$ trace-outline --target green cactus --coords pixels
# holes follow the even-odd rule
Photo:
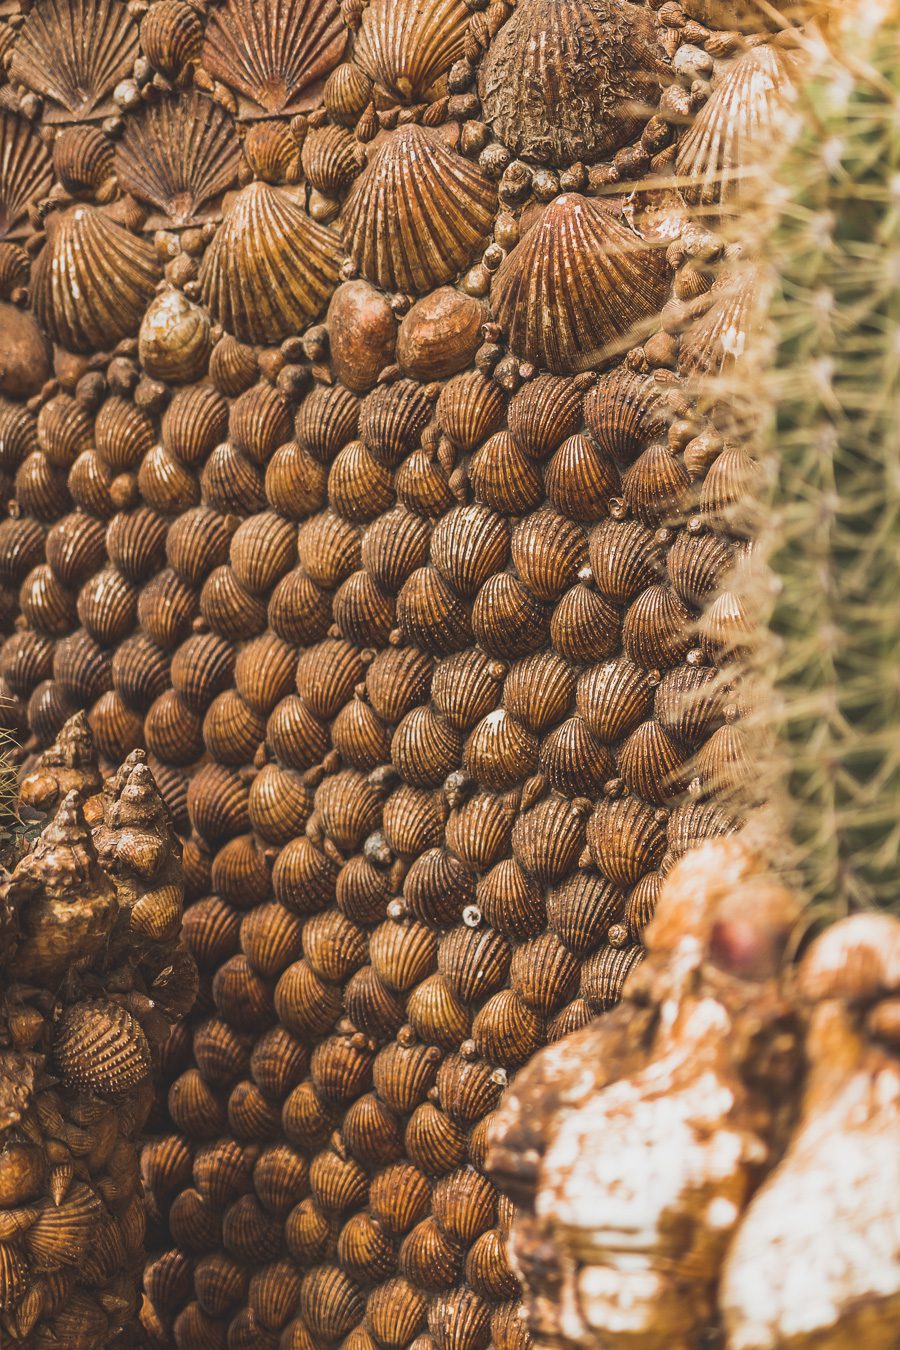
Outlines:
[[[770,268],[769,341],[757,370],[771,415],[762,433],[763,495],[756,580],[765,626],[750,656],[756,720],[770,733],[759,772],[785,847],[774,846],[775,861],[798,876],[812,904],[837,912],[876,905],[900,908],[900,343],[900,7],[893,3],[852,5],[830,49],[813,50],[793,113],[793,129],[763,206],[759,255]]]

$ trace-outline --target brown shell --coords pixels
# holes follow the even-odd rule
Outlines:
[[[210,455],[202,469],[200,480],[203,499],[207,506],[223,513],[250,513],[262,510],[266,504],[263,474],[251,460],[228,442],[219,445]]]
[[[475,793],[461,806],[451,812],[446,825],[446,840],[448,847],[458,854],[462,860],[476,870],[484,870],[493,865],[508,850],[512,825],[512,809],[503,799],[489,793]]]
[[[554,608],[550,624],[550,636],[553,647],[562,656],[575,663],[585,663],[599,660],[609,655],[618,646],[622,612],[596,591],[583,584],[578,584],[570,589]]]
[[[407,1154],[427,1175],[439,1175],[458,1167],[465,1157],[466,1149],[465,1131],[445,1113],[430,1102],[424,1102],[411,1114],[402,1140]]]
[[[593,582],[605,597],[617,604],[628,604],[643,590],[657,581],[661,575],[662,559],[660,546],[650,531],[638,521],[606,519],[591,531],[589,548],[591,569]]]
[[[238,655],[234,669],[235,688],[248,706],[261,715],[268,715],[295,684],[296,652],[273,634],[266,634],[246,644]]]
[[[341,194],[352,182],[360,168],[357,156],[357,143],[352,135],[342,127],[331,125],[312,130],[307,136],[303,144],[301,155],[303,170],[309,183],[323,193],[333,196]]]
[[[452,726],[462,731],[471,730],[481,718],[494,711],[499,701],[502,676],[505,669],[501,663],[491,660],[477,648],[470,648],[441,662],[434,672],[431,691],[434,705]]]
[[[234,651],[231,645],[213,634],[200,634],[185,641],[173,657],[171,668],[172,686],[190,708],[199,713],[204,712],[216,695],[224,690],[231,680],[234,668]]]
[[[240,161],[240,151],[231,120],[216,103],[191,91],[178,99],[163,99],[127,120],[123,137],[116,145],[116,173],[121,186],[136,197],[155,206],[176,225],[185,225],[195,218],[205,205],[234,184]]]
[[[50,159],[43,144],[27,121],[3,111],[0,115],[0,199],[4,220],[4,234],[19,223],[31,203],[44,196],[53,182]]]
[[[668,575],[677,593],[687,604],[702,607],[711,593],[717,590],[734,561],[734,550],[728,541],[713,533],[696,534],[686,531],[677,535],[666,555],[666,567]]]
[[[615,1006],[621,999],[625,983],[632,970],[644,959],[645,953],[642,947],[636,946],[622,948],[603,946],[587,960],[581,970],[580,993],[596,1011],[603,1011]]]
[[[293,524],[274,512],[263,512],[244,521],[231,537],[229,559],[236,578],[252,594],[265,594],[290,569],[296,558],[296,533]]]
[[[344,447],[335,458],[328,475],[328,495],[331,506],[348,520],[364,523],[372,520],[391,505],[393,498],[393,485],[390,470],[376,460],[372,453],[362,441],[353,441]]]
[[[242,921],[240,937],[242,949],[258,973],[268,978],[275,978],[289,965],[299,957],[302,951],[302,925],[298,918],[278,903],[262,905],[248,913]]]
[[[424,787],[435,787],[441,783],[459,759],[463,739],[448,721],[429,707],[413,709],[402,721],[393,736],[391,747],[392,762],[406,782]]]
[[[632,661],[649,669],[666,669],[679,663],[691,646],[694,615],[675,594],[671,589],[663,585],[655,585],[644,591],[633,604],[625,616],[623,628],[623,644],[626,654]]]
[[[442,848],[425,849],[412,864],[404,880],[403,896],[410,913],[421,922],[434,927],[441,927],[459,918],[465,906],[475,899],[475,879],[466,867],[450,853]]]
[[[268,607],[269,626],[282,640],[290,644],[307,644],[323,636],[328,629],[331,616],[330,596],[296,567],[281,579],[272,592]]]
[[[554,600],[569,586],[575,583],[579,571],[587,559],[587,546],[583,531],[571,521],[550,510],[542,510],[520,522],[513,532],[511,540],[512,560],[521,578],[536,595],[545,600]]]
[[[254,831],[269,843],[283,845],[304,828],[311,812],[312,804],[312,792],[303,781],[302,776],[295,771],[276,764],[266,764],[251,783],[248,802],[249,819]]]
[[[116,645],[134,629],[136,619],[138,591],[114,568],[107,568],[95,574],[82,588],[78,597],[78,616],[87,632],[103,646]]]
[[[330,720],[352,695],[354,688],[364,677],[365,669],[358,651],[346,641],[338,638],[330,638],[302,652],[297,666],[296,685],[298,692],[317,717]]]
[[[367,668],[365,678],[367,696],[376,713],[387,723],[398,723],[410,709],[423,703],[428,693],[432,670],[431,659],[414,647],[404,646],[385,650],[379,653]],[[436,701],[435,706],[452,722],[449,712]]]
[[[411,102],[427,98],[433,85],[463,54],[468,13],[461,0],[378,0],[365,9],[354,49],[354,63],[376,84],[384,89],[396,99]]]
[[[499,385],[476,370],[461,374],[448,381],[441,390],[435,409],[437,420],[443,431],[464,450],[472,450],[499,429],[502,422],[505,400]]]
[[[408,641],[435,655],[446,655],[465,646],[469,638],[469,622],[466,610],[451,588],[434,567],[423,567],[415,571],[404,584],[397,598],[397,625]]]
[[[551,891],[547,899],[547,918],[549,926],[566,948],[579,959],[591,952],[605,937],[610,925],[618,921],[624,912],[625,896],[607,880],[582,872]]]
[[[384,1104],[375,1093],[367,1093],[355,1101],[346,1112],[341,1128],[342,1140],[349,1149],[361,1162],[379,1165],[398,1159],[403,1154],[403,1142],[400,1126],[394,1115]],[[357,980],[364,971],[359,971],[353,980]]]
[[[362,564],[383,587],[395,593],[400,590],[407,577],[427,560],[432,527],[423,518],[410,512],[401,505],[383,515],[368,528],[364,539],[361,554]]]
[[[536,459],[543,460],[565,440],[578,430],[582,413],[583,392],[575,381],[555,375],[541,375],[526,385],[511,401],[508,412],[509,429],[520,448]]]
[[[390,849],[401,858],[410,859],[422,848],[436,847],[440,843],[442,827],[446,812],[442,797],[425,789],[404,784],[391,794],[385,804],[382,824],[384,839]]]
[[[358,1163],[329,1151],[323,1151],[314,1158],[310,1170],[310,1182],[317,1205],[326,1214],[338,1215],[366,1204],[368,1189],[368,1179],[364,1170]]]
[[[89,192],[99,187],[108,179],[113,170],[113,143],[98,127],[80,126],[65,129],[55,137],[52,148],[54,173],[69,193]]]
[[[63,5],[57,0],[43,0],[30,13],[20,31],[13,50],[11,73],[14,80],[45,95],[79,120],[88,116],[119,81],[127,76],[138,53],[138,31],[130,13],[110,0],[77,0],[73,6]],[[76,33],[80,40],[72,41]]]
[[[185,0],[160,0],[145,13],[141,23],[140,36],[143,52],[153,67],[168,79],[174,79],[186,63],[199,58],[203,29],[198,13]]]
[[[170,526],[166,542],[167,561],[184,582],[190,585],[199,585],[213,569],[227,561],[231,535],[228,522],[216,512],[203,506],[184,514]]]
[[[543,645],[549,633],[549,614],[546,608],[519,579],[506,572],[493,575],[481,588],[472,610],[472,627],[476,638],[488,652],[501,658],[510,659],[530,654]]]
[[[451,280],[472,260],[479,243],[488,233],[496,201],[496,190],[488,178],[434,134],[414,123],[396,129],[375,149],[368,166],[351,191],[340,217],[345,245],[362,276],[385,289],[420,293]],[[422,202],[428,202],[428,213],[422,212]]]
[[[71,1088],[92,1091],[105,1098],[114,1100],[130,1093],[148,1077],[151,1063],[150,1048],[139,1022],[123,1008],[104,999],[71,1005],[55,1028],[53,1054],[63,1079]]]
[[[443,1230],[432,1218],[426,1218],[405,1238],[400,1250],[399,1267],[403,1274],[421,1288],[437,1290],[449,1287],[458,1280],[462,1261],[462,1245]]]
[[[521,0],[513,16],[495,37],[479,72],[479,89],[486,117],[499,139],[517,155],[543,163],[568,165],[575,161],[589,163],[608,158],[639,133],[645,118],[640,109],[655,107],[666,72],[664,53],[656,40],[656,28],[651,16],[639,5],[627,3],[623,6],[604,0],[583,0],[576,6],[559,6],[551,0]]]
[[[654,719],[642,723],[616,751],[616,762],[620,775],[630,789],[646,800],[660,805],[671,801],[684,785],[682,772],[685,756],[678,743],[660,723]]]
[[[200,718],[186,706],[175,692],[170,690],[160,696],[149,708],[143,723],[147,746],[159,759],[171,764],[191,764],[202,754],[203,743]]]
[[[276,707],[269,718],[265,733],[267,742],[280,761],[288,767],[299,769],[305,769],[320,761],[326,752],[328,745],[327,728],[309,709],[303,700],[292,694],[282,700]]]
[[[481,1235],[472,1246],[466,1260],[466,1280],[479,1295],[490,1301],[500,1300],[513,1297],[518,1292],[519,1284],[506,1256],[505,1244],[500,1229],[491,1229]]]
[[[185,939],[192,954],[203,969],[214,969],[237,951],[239,942],[240,917],[236,910],[217,896],[209,896],[190,906],[184,917],[183,928]]]
[[[395,1040],[379,1052],[373,1067],[373,1084],[380,1098],[393,1110],[404,1113],[412,1112],[425,1098],[434,1084],[441,1058],[438,1048],[420,1045],[404,1046]]]
[[[199,609],[205,621],[218,636],[227,640],[238,640],[254,637],[264,629],[266,624],[266,606],[259,598],[253,595],[240,584],[229,566],[225,565],[213,569],[204,581],[200,594]]]
[[[491,292],[492,309],[515,354],[555,373],[570,373],[590,368],[602,353],[634,344],[633,330],[658,311],[666,298],[667,270],[661,250],[648,245],[623,224],[603,202],[571,193],[557,197],[504,261],[496,275]]]
[[[352,62],[345,62],[335,67],[327,79],[323,91],[323,101],[333,120],[343,125],[353,127],[371,100],[372,88],[372,80]]]
[[[395,486],[398,500],[409,508],[431,518],[437,517],[453,504],[454,498],[450,488],[447,475],[439,463],[423,451],[416,451],[400,466],[395,478]]]
[[[597,806],[587,825],[587,843],[595,862],[605,876],[617,885],[628,886],[635,884],[646,874],[658,866],[665,851],[666,839],[664,823],[659,819],[659,813],[632,797],[603,801]]]
[[[296,418],[296,434],[298,442],[322,463],[329,463],[342,448],[357,436],[360,402],[351,392],[340,385],[320,386],[314,388],[301,405]]]
[[[507,431],[500,431],[488,439],[473,456],[469,464],[469,477],[476,500],[502,513],[513,515],[521,515],[537,506],[543,494],[539,472],[533,461]]]
[[[249,1066],[249,1055],[248,1038],[235,1030],[220,1018],[211,1018],[197,1027],[192,1038],[194,1058],[205,1082],[215,1088],[230,1089],[240,1079],[245,1076]],[[199,1165],[194,1167],[195,1182],[203,1192],[205,1188],[197,1178],[201,1174]],[[222,1189],[230,1183],[223,1181],[221,1185]],[[245,1188],[238,1183],[237,1191]]]
[[[548,498],[562,514],[574,520],[585,521],[597,520],[607,514],[609,500],[618,492],[619,480],[615,467],[587,435],[577,434],[568,438],[553,455],[545,474],[545,486]]]
[[[379,386],[362,401],[358,426],[360,437],[380,463],[395,467],[417,446],[421,432],[431,419],[432,407],[421,386],[413,380],[400,380],[394,383]]]
[[[435,528],[432,538],[431,554],[434,564],[461,595],[472,597],[490,576],[504,568],[509,552],[509,529],[502,517],[484,506],[475,504],[454,508],[446,514]]]
[[[688,375],[700,378],[732,369],[763,321],[761,301],[763,289],[756,273],[749,265],[735,272],[723,271],[714,283],[709,295],[709,306],[704,314],[693,322],[682,336],[679,351],[681,369]]]
[[[725,703],[725,694],[714,668],[706,666],[684,665],[667,672],[660,683],[655,696],[655,713],[661,725],[684,744],[695,745],[711,733],[723,716]]]
[[[203,66],[222,83],[244,95],[255,107],[252,112],[282,113],[309,105],[315,98],[318,83],[340,59],[347,39],[337,0],[292,0],[287,6],[277,0],[253,0],[230,0],[210,17],[202,52]]]
[[[427,1297],[413,1284],[404,1279],[393,1279],[383,1284],[369,1295],[367,1306],[367,1321],[376,1340],[371,1341],[372,1347],[383,1345],[398,1348],[409,1345],[416,1332],[424,1328],[428,1303]],[[365,1345],[351,1350],[369,1350]]]
[[[429,381],[447,378],[470,365],[481,342],[481,330],[486,316],[484,307],[480,301],[450,286],[443,286],[419,300],[401,321],[397,343],[397,355],[400,366],[404,373],[418,379]]]
[[[389,1237],[382,1231],[381,1226],[365,1214],[360,1213],[352,1216],[342,1228],[338,1239],[337,1252],[341,1265],[354,1278],[362,1282],[381,1282],[394,1271],[396,1264],[393,1245]]]
[[[582,850],[584,839],[583,811],[576,805],[561,797],[551,796],[517,818],[512,834],[513,856],[524,870],[531,873],[541,882],[552,884],[561,881],[573,868]]]
[[[298,532],[298,560],[302,569],[317,585],[327,589],[335,588],[361,566],[361,532],[357,526],[331,511],[327,510],[304,521]]]
[[[497,932],[515,939],[524,939],[534,936],[543,929],[546,919],[542,890],[533,879],[526,874],[514,859],[508,858],[498,862],[477,884],[477,901],[484,918]]]
[[[67,394],[58,394],[43,405],[37,418],[37,436],[40,447],[51,463],[61,468],[70,468],[81,452],[93,444],[97,431],[85,409]],[[144,421],[132,406],[119,399],[109,400],[115,409],[124,408],[143,425]],[[153,444],[152,430],[148,441],[142,439],[134,461]],[[104,425],[103,406],[98,416],[102,443]]]
[[[251,386],[258,377],[258,365],[255,351],[251,346],[245,345],[229,334],[225,334],[215,346],[210,357],[209,374],[216,389],[224,395],[235,397]]]
[[[540,754],[540,767],[552,789],[569,796],[594,796],[600,786],[614,776],[614,761],[608,750],[593,734],[585,721],[578,715],[567,720],[542,740]]]
[[[624,657],[585,670],[578,682],[575,702],[579,712],[599,740],[612,744],[629,734],[648,715],[653,703],[653,685],[644,671]]]
[[[634,372],[621,368],[601,377],[585,399],[584,414],[588,429],[600,447],[623,465],[631,463],[649,443],[663,437],[671,419],[663,400],[661,387],[651,380]]]
[[[472,928],[463,924],[441,939],[438,955],[438,967],[443,979],[464,1004],[475,1004],[499,990],[505,982],[509,968],[510,946],[500,935],[486,928]]]
[[[402,992],[408,991],[434,968],[436,956],[436,940],[432,931],[417,923],[397,923],[389,921],[379,926],[371,935],[369,947],[370,960],[378,975],[389,988]]]

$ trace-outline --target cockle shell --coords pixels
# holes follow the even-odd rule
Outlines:
[[[141,23],[140,36],[143,53],[157,71],[168,79],[173,80],[179,75],[186,63],[199,57],[203,33],[202,23],[196,10],[185,0],[157,0],[145,14]]]
[[[146,306],[153,296],[161,268],[153,245],[132,235],[95,208],[78,205],[51,222],[47,242],[34,267],[34,308],[44,327],[57,342],[72,351],[108,350],[121,338],[136,333]]]
[[[313,105],[322,80],[341,57],[347,36],[336,0],[229,0],[210,16],[202,52],[203,66],[214,76],[251,101],[250,115],[284,113]]]
[[[760,330],[763,318],[763,280],[754,268],[745,265],[736,272],[724,270],[714,283],[709,295],[709,308],[693,322],[682,336],[680,348],[680,362],[682,370],[689,375],[698,378],[731,371],[742,359]]]
[[[71,1086],[94,1092],[103,1097],[115,1099],[131,1092],[149,1076],[151,1061],[149,1045],[140,1024],[125,1009],[103,999],[91,1002],[74,1004],[66,1012],[56,1028],[54,1038],[54,1056],[65,1082]]]
[[[138,50],[138,31],[129,11],[115,0],[39,0],[27,17],[14,46],[11,69],[12,78],[53,100],[68,114],[77,119],[90,116],[116,83],[129,74]]]
[[[0,112],[0,238],[9,235],[19,223],[29,205],[45,195],[52,181],[51,163],[45,147],[26,121],[5,112]]]
[[[231,120],[217,104],[193,92],[178,100],[166,99],[148,108],[138,117],[128,119],[124,135],[116,147],[116,170],[120,185],[135,196],[154,205],[176,225],[187,225],[207,203],[233,185],[240,161],[240,151]]]
[[[341,230],[350,255],[364,277],[385,289],[421,293],[453,279],[471,260],[480,241],[486,237],[496,204],[496,189],[482,172],[445,144],[439,135],[412,123],[391,133],[374,148],[368,167],[354,185],[341,214]]]
[[[554,372],[568,373],[589,369],[603,351],[634,345],[636,329],[662,306],[666,292],[666,265],[660,250],[638,238],[604,203],[569,192],[555,199],[504,261],[494,279],[491,296],[496,319],[506,332],[511,349],[520,356]]]
[[[577,0],[562,5],[555,0],[522,0],[492,43],[479,73],[479,89],[486,118],[501,141],[514,153],[541,163],[566,164],[604,159],[632,140],[655,108],[666,69],[663,51],[656,41],[656,29],[651,15],[640,5],[599,0]]]
[[[353,54],[354,63],[378,85],[395,98],[409,102],[427,98],[434,83],[463,55],[465,35],[469,14],[463,0],[374,0],[364,11]]]
[[[261,182],[253,182],[237,194],[220,229],[204,257],[200,275],[203,297],[213,318],[244,342],[273,342],[306,325],[322,311],[337,282],[340,258],[336,236],[306,215],[286,191]]]

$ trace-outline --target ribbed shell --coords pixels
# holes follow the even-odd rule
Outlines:
[[[7,235],[20,221],[29,205],[45,195],[52,181],[51,163],[45,147],[27,122],[5,112],[0,112],[0,237]]]
[[[199,58],[203,32],[202,24],[196,10],[185,0],[159,0],[146,13],[141,23],[140,36],[144,54],[157,71],[169,79],[174,79],[188,61]]]
[[[445,145],[438,135],[414,124],[395,130],[375,149],[367,169],[354,186],[342,211],[341,226],[345,243],[357,268],[367,279],[386,289],[420,293],[453,279],[471,261],[480,241],[487,235],[496,203],[496,188],[475,166]]]
[[[34,267],[33,301],[36,313],[49,334],[63,346],[73,351],[107,350],[121,339],[137,332],[143,313],[153,296],[161,268],[153,244],[131,234],[98,210],[78,205],[53,222],[47,242]]]
[[[502,422],[505,399],[499,386],[478,371],[469,371],[455,377],[443,386],[436,405],[436,416],[441,427],[454,442],[465,450],[473,450],[499,428]]]
[[[107,1099],[123,1098],[148,1077],[151,1063],[150,1049],[145,1035],[136,1019],[119,1005],[103,1000],[72,1005],[66,1012],[55,1029],[53,1054],[64,1081],[72,1087],[94,1092]]]
[[[462,0],[374,0],[363,12],[362,23],[354,46],[353,61],[376,83],[398,99],[412,101],[426,98],[431,87],[462,55],[469,12]]]
[[[203,66],[228,87],[245,95],[255,106],[269,114],[280,113],[313,103],[318,89],[309,87],[324,78],[341,57],[347,36],[337,0],[227,0],[209,19],[202,54]]]
[[[225,221],[203,258],[200,276],[203,297],[213,317],[240,340],[254,342],[276,342],[297,328],[302,329],[323,310],[339,277],[340,253],[335,234],[306,215],[287,192],[258,181],[247,186],[235,197]]]
[[[128,118],[124,135],[116,148],[116,170],[120,185],[135,196],[156,206],[177,225],[187,224],[210,201],[233,185],[240,161],[240,151],[231,120],[216,103],[192,92],[178,100],[166,99],[142,112],[138,118]]]
[[[30,12],[14,45],[11,77],[53,100],[76,119],[90,115],[118,81],[129,75],[138,50],[138,30],[127,8],[115,0],[41,0]]]
[[[623,350],[638,340],[633,330],[660,308],[666,296],[667,270],[662,252],[641,240],[601,202],[570,193],[557,197],[504,261],[495,278],[491,294],[493,310],[515,354],[560,374],[589,369],[605,350]]]

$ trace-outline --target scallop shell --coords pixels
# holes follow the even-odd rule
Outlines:
[[[370,966],[364,966],[351,977],[344,990],[344,1008],[353,1026],[378,1040],[390,1039],[405,1021],[405,1004],[401,998],[387,987]],[[345,1120],[344,1135],[347,1140],[347,1124]],[[359,1152],[359,1146],[354,1151]]]
[[[549,630],[549,614],[546,607],[512,574],[504,572],[492,576],[480,590],[472,610],[472,629],[478,641],[490,654],[509,659],[524,656],[535,651],[545,643]]]
[[[431,419],[432,407],[421,386],[412,380],[402,380],[378,387],[363,400],[360,411],[359,424],[359,436],[379,462],[395,468],[418,445],[420,434]]]
[[[468,869],[450,853],[440,848],[426,849],[413,862],[404,881],[403,894],[409,912],[422,923],[435,927],[441,927],[459,918],[466,905],[474,901],[476,881]]]
[[[124,135],[116,146],[116,173],[121,186],[136,197],[155,206],[174,224],[180,226],[190,224],[207,204],[234,185],[240,161],[240,151],[231,120],[216,103],[191,91],[178,100],[166,99],[144,110],[138,117],[127,119]]]
[[[57,1024],[54,1034],[53,1053],[64,1082],[72,1089],[91,1091],[107,1099],[115,1100],[127,1095],[148,1078],[151,1065],[150,1047],[138,1021],[122,1007],[104,999],[71,1005]]]
[[[542,510],[523,520],[513,531],[511,542],[512,560],[520,576],[534,593],[544,600],[553,600],[576,581],[578,572],[587,560],[587,547],[583,531],[569,520],[550,510]]]
[[[474,450],[484,440],[497,431],[502,423],[505,401],[503,393],[497,383],[476,370],[463,373],[448,381],[442,388],[436,404],[436,416],[441,429],[463,450]]]
[[[76,120],[90,116],[118,82],[129,75],[138,51],[138,30],[128,10],[115,0],[39,0],[27,17],[14,46],[10,73],[12,78],[54,101]]]
[[[52,182],[51,162],[44,146],[27,122],[5,112],[0,112],[0,237],[5,237],[18,226],[30,205],[45,196]]]
[[[522,515],[538,506],[543,494],[540,474],[533,461],[519,446],[507,431],[500,431],[488,439],[471,458],[468,468],[470,482],[476,499],[498,511],[512,515]]]
[[[425,654],[410,645],[396,648],[389,648],[379,653],[367,668],[365,679],[367,696],[374,710],[386,722],[396,724],[414,707],[423,703],[428,695],[432,671],[431,661]],[[447,716],[446,710],[436,702],[435,706]]]
[[[202,53],[203,67],[224,84],[246,96],[253,106],[251,115],[283,113],[310,106],[316,101],[321,80],[341,58],[347,36],[337,0],[229,0],[209,18]]]
[[[434,705],[452,725],[462,731],[469,731],[483,717],[492,712],[498,706],[503,670],[501,663],[493,662],[477,648],[469,648],[440,663],[434,673],[431,692]]]
[[[669,671],[663,678],[656,692],[655,713],[661,725],[684,744],[695,745],[708,736],[720,720],[724,712],[725,692],[714,668],[707,666],[683,665]]]
[[[731,202],[740,196],[745,176],[754,174],[754,162],[774,134],[779,114],[785,107],[792,91],[791,64],[789,58],[775,46],[766,44],[752,47],[742,53],[725,70],[709,98],[679,142],[676,167],[683,197],[692,204],[709,206]]]
[[[180,646],[171,663],[171,685],[193,711],[203,713],[215,697],[229,685],[233,677],[235,656],[233,646],[216,635],[201,633],[188,639]]]
[[[446,842],[448,847],[474,870],[486,870],[508,851],[512,827],[512,810],[503,799],[489,793],[476,793],[460,807],[452,811],[446,824]]]
[[[656,105],[667,69],[652,17],[640,5],[599,0],[577,0],[576,4],[559,5],[555,0],[523,0],[494,39],[479,72],[479,88],[485,115],[498,138],[516,154],[540,163],[567,164],[605,159],[636,136]]]
[[[227,441],[216,447],[204,465],[200,479],[202,498],[208,506],[223,513],[245,514],[262,510],[266,504],[264,474],[248,458]]]
[[[730,370],[739,362],[762,323],[762,286],[756,271],[749,265],[736,272],[723,271],[709,293],[710,304],[705,313],[693,321],[681,338],[680,351],[680,365],[683,372],[694,377],[714,376]]]
[[[243,143],[244,157],[254,177],[273,183],[283,181],[296,184],[302,177],[300,147],[287,122],[280,121],[263,121],[246,128]]]
[[[499,862],[479,881],[477,889],[477,902],[486,921],[498,932],[516,940],[520,940],[535,936],[544,928],[546,919],[542,889],[528,876],[514,859],[508,858]]]
[[[368,167],[355,184],[342,211],[341,225],[346,247],[362,276],[385,289],[419,294],[453,279],[472,259],[480,241],[487,235],[496,203],[496,189],[478,169],[444,144],[440,137],[413,123],[391,133],[374,151]]]
[[[52,338],[71,351],[108,350],[122,338],[136,334],[145,308],[153,297],[161,267],[156,253],[150,242],[135,237],[98,210],[78,204],[51,223],[48,240],[34,267],[33,301],[36,314]]]
[[[362,22],[354,45],[353,62],[377,85],[396,99],[411,102],[427,98],[433,85],[462,56],[469,13],[462,0],[374,0],[363,12]]]
[[[324,465],[330,463],[341,449],[356,438],[360,406],[359,401],[351,392],[340,385],[320,386],[314,388],[301,405],[296,418],[296,433],[298,442]]]
[[[305,326],[323,310],[337,282],[341,257],[335,234],[306,215],[285,190],[256,181],[241,190],[232,201],[225,220],[204,257],[200,272],[201,292],[213,318],[242,341],[273,343]]]
[[[449,1116],[430,1103],[426,1102],[417,1107],[407,1124],[403,1140],[407,1154],[424,1172],[434,1175],[451,1171],[464,1160],[466,1152],[465,1132]]]
[[[203,26],[197,11],[185,0],[157,0],[145,14],[141,23],[140,36],[143,53],[155,69],[167,79],[174,80],[189,61],[194,61],[199,57],[202,44]]]
[[[635,344],[635,328],[661,308],[667,293],[667,270],[662,252],[642,240],[628,228],[600,201],[569,193],[556,198],[503,262],[494,280],[490,298],[496,319],[506,332],[511,349],[520,357],[557,373],[570,373],[589,369],[605,351]]]
[[[25,1245],[28,1255],[37,1268],[56,1270],[62,1265],[77,1265],[89,1250],[97,1227],[105,1212],[101,1198],[90,1186],[80,1183],[71,1185],[63,1201],[57,1205],[48,1197],[40,1203],[38,1217],[25,1233]]]
[[[372,94],[372,82],[357,65],[351,62],[344,62],[336,67],[327,78],[323,92],[324,103],[334,122],[353,128],[371,100]]]
[[[431,531],[429,523],[400,506],[380,517],[366,532],[361,552],[362,563],[381,585],[393,592],[399,591],[408,576],[427,561]]]
[[[629,370],[620,369],[602,377],[585,398],[584,413],[588,429],[601,448],[611,455],[621,464],[629,464],[649,442],[663,437],[671,417],[662,399],[662,390],[654,381]]]
[[[513,856],[523,869],[544,884],[555,884],[563,880],[574,867],[583,847],[584,839],[583,812],[580,805],[576,805],[561,797],[550,796],[528,811],[518,817],[512,833]]]
[[[347,642],[337,638],[330,639],[310,648],[302,654],[298,663],[296,677],[297,691],[315,714],[322,719],[331,719],[352,695],[355,686],[362,681],[365,671],[359,652]]]
[[[138,467],[156,443],[156,437],[152,421],[127,399],[115,395],[104,401],[97,414],[93,432],[93,441],[98,454],[106,467],[115,472]],[[71,421],[76,427],[79,421],[77,414]],[[42,421],[39,417],[39,432]],[[69,415],[75,412],[72,408]]]
[[[510,402],[508,417],[509,429],[518,445],[535,459],[544,459],[565,440],[577,431],[581,421],[583,393],[576,382],[566,378],[543,374],[527,384]]]
[[[229,437],[234,446],[257,464],[265,464],[278,448],[290,440],[291,423],[289,410],[281,393],[267,383],[259,383],[243,393],[231,405],[228,422]]]
[[[464,761],[466,772],[482,787],[505,790],[533,774],[537,767],[537,741],[520,722],[501,708],[490,713],[478,724],[466,743]]]
[[[327,589],[334,589],[361,567],[361,531],[357,526],[331,511],[327,510],[306,520],[298,530],[298,560],[301,568],[317,585]],[[296,450],[299,455],[306,454],[295,446],[282,448]],[[272,504],[284,512],[273,499]],[[275,460],[283,452],[278,451]],[[302,468],[305,475],[307,466]]]
[[[666,556],[666,568],[673,587],[687,604],[702,607],[714,591],[718,590],[725,576],[735,562],[733,547],[726,540],[712,532],[699,535],[684,531],[677,536]]]

